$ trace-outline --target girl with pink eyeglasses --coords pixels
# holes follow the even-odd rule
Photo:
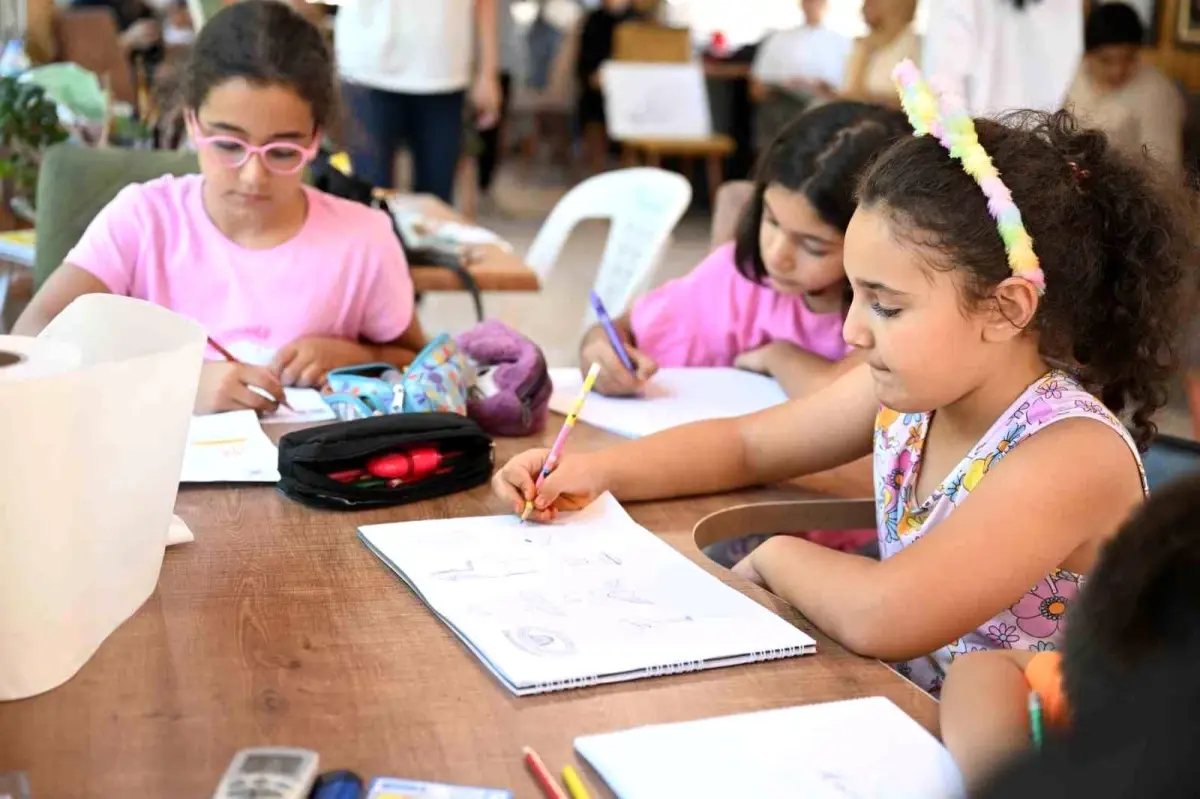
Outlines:
[[[145,299],[195,319],[242,363],[227,362],[213,349],[202,371],[196,411],[272,410],[283,397],[283,386],[316,386],[331,368],[378,360],[405,365],[424,342],[415,314],[413,288],[402,250],[386,214],[303,186],[303,171],[316,155],[322,132],[334,123],[337,105],[334,64],[318,30],[284,4],[267,0],[247,0],[225,9],[204,26],[181,78],[180,92],[190,136],[198,151],[200,174],[162,178],[125,188],[91,223],[81,240],[43,286],[15,327],[16,334],[35,335],[75,298],[88,293],[113,293]],[[270,400],[251,388],[265,389]]]

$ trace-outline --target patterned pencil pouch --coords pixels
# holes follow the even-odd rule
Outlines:
[[[429,343],[403,372],[388,363],[374,363],[331,370],[327,376],[326,402],[343,421],[390,414],[440,411],[466,415],[467,397],[473,378],[471,367],[451,337],[442,334]]]

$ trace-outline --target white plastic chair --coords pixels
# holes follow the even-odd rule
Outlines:
[[[573,230],[583,220],[600,218],[612,220],[594,287],[613,318],[625,313],[634,298],[648,287],[660,262],[671,234],[690,204],[693,193],[689,182],[680,175],[655,168],[632,168],[605,173],[589,178],[570,191],[555,207],[539,231],[524,259],[543,283],[554,269],[561,251]],[[589,305],[585,324],[595,321]]]

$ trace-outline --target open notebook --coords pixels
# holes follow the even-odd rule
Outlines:
[[[944,799],[963,795],[961,776],[948,752],[932,735],[885,698],[875,697],[803,706],[673,724],[656,725],[576,739],[575,748],[622,799],[656,799],[673,795],[693,799],[744,797],[760,799]]]
[[[787,398],[777,382],[761,375],[730,368],[665,368],[650,378],[642,397],[610,398],[592,392],[583,408],[580,420],[618,435],[634,438],[645,436],[670,428],[707,419],[732,417],[754,413],[785,402]],[[550,371],[554,389],[550,403],[551,410],[566,415],[582,387],[582,377],[576,368],[555,368]]]
[[[361,527],[358,535],[373,552],[392,568],[514,694],[524,695],[814,653],[814,640],[747,596],[721,582],[636,523],[607,493],[585,509],[551,525],[522,524],[516,516],[441,519]]]

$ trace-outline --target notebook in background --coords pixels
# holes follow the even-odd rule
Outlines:
[[[579,418],[589,424],[619,435],[636,438],[688,423],[710,419],[735,417],[760,411],[785,402],[787,397],[776,381],[761,375],[730,368],[667,368],[659,371],[650,379],[642,397],[614,398],[591,393]],[[582,376],[576,368],[557,368],[549,370],[554,388],[549,409],[562,414],[568,413],[582,386]]]
[[[36,233],[34,229],[22,229],[0,233],[0,259],[31,268],[34,266],[36,241]]]
[[[280,479],[278,468],[278,450],[263,430],[254,411],[246,410],[192,417],[180,483],[242,482],[275,483]]]
[[[608,493],[579,513],[565,514],[553,525],[522,524],[516,515],[419,521],[361,527],[358,535],[377,556],[391,567],[512,693],[524,695],[814,653],[815,641],[774,613],[707,572],[632,520]]]
[[[694,799],[742,797],[761,799],[944,799],[964,794],[960,775],[948,752],[931,734],[884,697],[873,697],[825,704],[810,705],[673,724],[648,726],[626,731],[575,739],[575,748],[622,799],[659,799],[670,795]]]

